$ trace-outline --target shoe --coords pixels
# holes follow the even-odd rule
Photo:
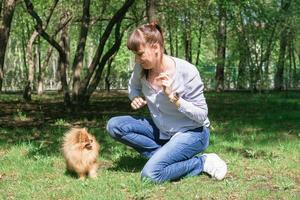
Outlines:
[[[202,155],[206,157],[204,164],[203,171],[207,173],[213,178],[220,180],[224,179],[225,176],[227,172],[227,166],[225,162],[216,154],[215,153],[211,153],[209,154],[204,154]]]

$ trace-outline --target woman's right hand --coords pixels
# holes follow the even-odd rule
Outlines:
[[[140,108],[141,108],[147,104],[147,102],[141,97],[136,97],[132,100],[131,104],[131,107],[135,110],[139,109]]]

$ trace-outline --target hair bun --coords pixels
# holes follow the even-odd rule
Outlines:
[[[163,34],[162,31],[161,27],[158,25],[158,21],[156,20],[154,20],[150,22],[149,25],[156,29],[162,34]]]
[[[155,20],[151,21],[149,24],[152,26],[156,27],[158,24],[159,23]]]

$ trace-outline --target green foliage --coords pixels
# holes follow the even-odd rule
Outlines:
[[[22,112],[21,110],[17,109],[16,113],[14,115],[14,120],[26,121],[28,119],[26,113]]]
[[[227,33],[225,79],[225,85],[227,89],[236,89],[238,78],[244,80],[246,89],[251,89],[255,86],[260,89],[272,89],[280,51],[279,50],[280,32],[287,26],[290,32],[285,62],[284,81],[287,88],[299,88],[300,81],[299,52],[299,43],[300,3],[292,0],[288,12],[282,12],[281,3],[287,1],[258,0],[250,1],[229,1],[207,0],[202,1],[188,0],[157,1],[157,17],[164,31],[166,51],[170,54],[185,59],[187,39],[190,39],[191,61],[204,73],[206,86],[213,89],[215,72],[206,74],[207,70],[204,66],[216,66],[216,51],[218,24],[218,5],[223,2],[227,13]],[[17,5],[12,25],[10,40],[7,50],[5,65],[4,87],[8,90],[23,90],[28,71],[26,64],[25,53],[26,46],[31,35],[34,30],[35,22],[25,9],[24,1]],[[146,22],[144,1],[136,1],[130,9],[122,23],[121,29],[124,33],[121,47],[114,59],[110,76],[110,80],[113,88],[125,88],[134,62],[133,55],[126,49],[126,41],[130,32],[138,25]],[[101,37],[111,17],[125,1],[112,1],[104,0],[102,1],[92,1],[90,8],[90,22],[84,57],[83,69],[81,75],[82,79],[86,74],[89,66],[94,56]],[[72,18],[68,26],[70,33],[70,49],[69,62],[72,67],[76,48],[78,44],[83,1],[65,0],[59,2],[46,30],[51,36],[57,27],[61,16],[67,12],[71,12]],[[57,74],[58,53],[54,49],[48,66],[43,66],[44,80],[47,89],[59,89],[59,78]],[[33,6],[44,22],[54,1],[41,1],[33,0]],[[40,49],[41,53],[41,60],[44,62],[49,45],[45,40],[41,39]],[[115,40],[114,34],[110,34],[105,50],[112,46]],[[71,66],[68,70],[69,81],[73,78]],[[239,63],[242,63],[244,73],[239,75]],[[98,88],[104,89],[104,74]],[[34,45],[34,51],[38,49],[37,41]],[[58,41],[59,34],[53,38]]]
[[[59,126],[63,126],[67,125],[67,122],[63,119],[56,119],[54,125]]]

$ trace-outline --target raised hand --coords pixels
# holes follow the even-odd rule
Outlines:
[[[132,101],[131,103],[131,107],[135,110],[139,109],[140,108],[141,108],[147,104],[147,103],[143,98],[138,96],[139,97],[135,97]]]
[[[173,92],[171,86],[173,81],[169,76],[167,73],[159,73],[161,74],[157,77],[156,78],[157,82],[161,82],[162,87],[165,94],[165,95],[169,97],[169,96],[173,95]]]

